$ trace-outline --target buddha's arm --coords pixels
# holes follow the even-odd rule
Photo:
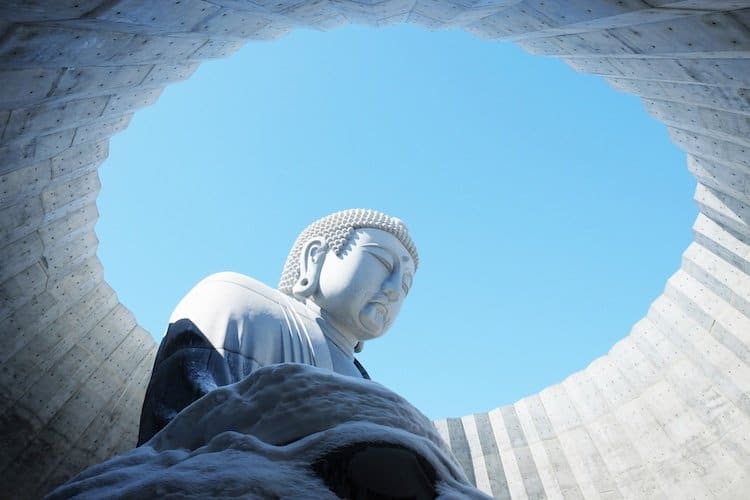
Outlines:
[[[224,358],[194,323],[187,319],[181,319],[169,325],[167,332],[159,347],[152,374],[146,393],[141,415],[138,444],[139,446],[150,439],[153,435],[164,427],[183,409],[199,398],[216,388],[233,382],[228,366]]]

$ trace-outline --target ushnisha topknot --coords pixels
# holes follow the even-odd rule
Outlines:
[[[404,246],[411,256],[416,270],[419,260],[417,251],[406,226],[401,220],[378,211],[367,209],[348,209],[331,214],[320,219],[307,226],[297,238],[286,260],[278,286],[279,291],[292,296],[292,287],[298,279],[300,274],[299,261],[303,246],[310,238],[319,237],[323,239],[331,250],[339,257],[345,248],[352,234],[356,229],[369,228],[384,230],[395,236]]]

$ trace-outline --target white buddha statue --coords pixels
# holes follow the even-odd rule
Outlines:
[[[239,381],[260,367],[286,362],[307,364],[355,377],[370,378],[354,357],[365,342],[383,335],[393,323],[410,288],[418,262],[418,254],[405,225],[400,220],[372,210],[354,209],[334,213],[311,224],[298,236],[287,259],[277,290],[244,275],[228,272],[211,275],[196,285],[180,302],[171,316],[169,328],[160,346],[142,410],[139,443],[145,442],[185,407],[215,388]]]
[[[411,285],[419,257],[404,225],[397,219],[369,210],[348,210],[327,216],[308,227],[298,238],[287,259],[278,290],[236,273],[216,273],[197,284],[176,307],[158,352],[143,407],[138,448],[90,468],[51,494],[52,499],[79,496],[90,498],[152,498],[170,496],[185,498],[375,498],[379,499],[488,498],[473,487],[429,420],[400,396],[372,382],[353,356],[365,342],[383,335],[392,324]]]

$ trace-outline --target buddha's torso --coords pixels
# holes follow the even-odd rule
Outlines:
[[[226,361],[233,379],[238,381],[260,367],[283,362],[301,363],[326,368],[345,375],[363,377],[351,355],[337,345],[325,333],[326,326],[321,318],[300,302],[250,277],[238,273],[224,272],[209,276],[196,285],[180,302],[170,318],[170,324],[182,319],[188,319],[194,323]]]

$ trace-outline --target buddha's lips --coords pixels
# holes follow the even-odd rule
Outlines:
[[[388,322],[389,310],[388,306],[385,302],[378,300],[374,300],[369,303],[375,306],[375,309],[380,313],[383,318],[383,323],[385,324]]]
[[[388,310],[386,305],[380,302],[373,302],[373,304],[375,304],[377,309],[381,312],[384,317],[386,317],[388,313]]]

